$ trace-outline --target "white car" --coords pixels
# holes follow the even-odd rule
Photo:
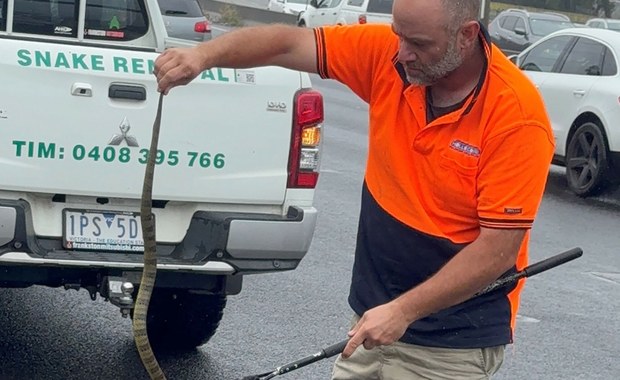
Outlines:
[[[354,24],[377,23],[392,23],[392,10],[393,0],[309,0],[307,9],[300,13],[298,17],[298,26],[305,27],[315,27],[325,25],[339,25]]]
[[[332,25],[337,24],[340,14],[340,8],[346,0],[310,0],[307,9],[299,14],[297,24],[301,27],[315,27],[325,25]]]
[[[597,194],[609,184],[620,181],[620,77],[618,72],[620,52],[620,33],[605,29],[583,28],[572,28],[555,32],[540,40],[519,54],[514,61],[532,80],[543,96],[552,125],[556,144],[554,163],[565,166],[568,185],[573,192],[582,197]]]
[[[616,31],[620,31],[620,20],[603,18],[595,18],[588,20],[585,24],[585,26],[593,28],[606,29],[614,30]]]
[[[267,7],[268,10],[275,12],[286,13],[296,15],[303,11],[307,8],[309,0],[269,0]]]

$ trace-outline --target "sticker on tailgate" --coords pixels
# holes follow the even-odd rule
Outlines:
[[[32,159],[63,160],[83,161],[87,160],[105,163],[117,163],[126,164],[136,162],[140,164],[147,164],[149,148],[133,148],[110,145],[104,146],[77,144],[66,146],[52,142],[12,140],[14,157]],[[156,155],[156,165],[196,167],[201,168],[224,169],[226,162],[226,157],[224,153],[218,152],[170,150],[158,149]]]
[[[20,49],[16,51],[17,64],[23,67],[29,67],[86,71],[109,72],[137,75],[152,75],[154,68],[154,59],[140,56],[131,56],[92,54],[78,52],[29,49]],[[203,71],[197,78],[202,80],[226,83],[255,84],[255,72],[249,69],[239,70],[224,68],[213,68]],[[106,36],[110,33],[122,33],[107,31]],[[97,31],[90,30],[88,33],[92,34]],[[122,37],[120,34],[114,37]]]

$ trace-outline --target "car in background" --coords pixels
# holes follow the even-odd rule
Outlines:
[[[166,31],[170,37],[196,41],[200,42],[210,40],[212,36],[210,23],[205,16],[197,0],[158,0],[159,7],[162,15]]]
[[[558,30],[575,27],[568,16],[559,13],[551,12],[531,12],[521,9],[507,9],[498,14],[490,24],[488,29],[492,42],[502,50],[507,55],[519,53],[532,44],[547,35]]]
[[[307,27],[314,27],[324,25],[338,25],[355,24],[378,23],[392,23],[392,10],[393,0],[310,0],[307,9],[303,12],[299,14],[297,22],[298,26]]]
[[[269,0],[267,5],[267,9],[274,12],[286,13],[290,14],[297,15],[306,9],[310,0]]]
[[[583,197],[597,194],[611,184],[617,184],[620,179],[620,70],[620,33],[605,29],[583,28],[571,28],[555,32],[538,41],[517,56],[514,61],[529,77],[541,93],[552,125],[556,145],[553,163],[566,167],[566,176],[569,188],[576,194]]]
[[[588,27],[595,28],[604,29],[608,29],[616,31],[620,31],[620,20],[614,19],[598,18],[594,18],[587,21],[585,25]]]
[[[337,24],[337,21],[340,14],[340,8],[345,0],[309,0],[308,6],[304,11],[299,13],[297,21],[297,25],[301,27],[315,27],[325,25],[332,25]]]
[[[393,0],[346,0],[340,11],[341,24],[349,24],[382,23],[392,23],[392,14]]]

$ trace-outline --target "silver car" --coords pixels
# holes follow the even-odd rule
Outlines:
[[[197,0],[158,0],[158,2],[165,26],[169,36],[173,37],[202,42],[212,39],[211,27],[202,10]]]

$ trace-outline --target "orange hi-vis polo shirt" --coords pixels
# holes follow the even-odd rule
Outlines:
[[[554,148],[554,140],[542,99],[532,83],[490,42],[485,30],[481,30],[480,39],[486,58],[485,68],[477,86],[460,108],[427,123],[426,87],[408,84],[402,65],[397,60],[399,41],[388,24],[369,24],[350,26],[332,26],[316,28],[317,69],[321,77],[339,80],[370,105],[369,144],[354,268],[349,302],[356,313],[363,314],[366,310],[389,301],[429,278],[465,246],[477,238],[481,227],[501,229],[530,229],[541,201]],[[463,348],[492,346],[511,342],[522,281],[517,286],[489,293],[425,318],[412,324],[402,340],[406,342],[431,346]],[[527,266],[528,234],[512,271]]]

